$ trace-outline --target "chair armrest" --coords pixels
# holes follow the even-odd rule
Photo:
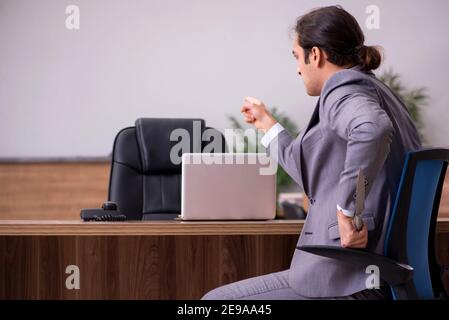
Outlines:
[[[399,263],[385,256],[366,251],[367,250],[345,248],[334,246],[310,245],[306,245],[304,246],[297,246],[297,249],[313,254],[342,261],[351,263],[365,267],[369,265],[374,265],[378,267],[380,271],[380,277],[390,285],[394,286],[406,283],[413,278],[413,268],[408,265]]]

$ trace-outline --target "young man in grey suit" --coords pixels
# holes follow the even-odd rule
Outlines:
[[[297,245],[330,245],[365,249],[382,254],[386,225],[399,182],[405,155],[408,151],[419,149],[421,145],[418,133],[402,101],[386,86],[377,79],[371,71],[379,67],[382,58],[377,48],[364,45],[364,35],[354,17],[340,7],[332,6],[316,9],[299,18],[297,22],[293,53],[298,62],[298,73],[303,79],[308,94],[319,98],[309,124],[295,140],[274,118],[259,99],[247,98],[241,110],[247,122],[266,132],[262,140],[268,152],[304,190],[310,201],[310,207],[304,227]],[[382,299],[387,297],[387,288],[367,289],[367,274],[364,268],[296,250],[289,270],[248,279],[220,287],[207,293],[202,299]],[[365,175],[366,196],[365,209],[362,215],[363,227],[359,232],[353,225],[357,179],[360,168]]]

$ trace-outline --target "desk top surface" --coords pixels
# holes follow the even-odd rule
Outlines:
[[[124,235],[211,235],[256,235],[260,234],[283,235],[299,235],[305,220],[281,220],[259,221],[140,221],[118,222],[84,222],[80,220],[0,220],[0,235],[14,235],[18,236],[23,235],[82,235]],[[449,218],[439,218],[437,225],[437,232],[444,233],[449,233]]]
[[[84,222],[80,220],[0,220],[0,235],[125,235],[232,235],[255,235],[260,234],[299,235],[305,220],[281,220],[259,221],[153,221],[102,222]]]

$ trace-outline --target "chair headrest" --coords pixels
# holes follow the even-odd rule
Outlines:
[[[137,140],[144,174],[167,173],[181,173],[181,166],[180,159],[183,152],[201,152],[201,136],[205,126],[204,120],[200,119],[181,119],[159,118],[140,118],[135,121]],[[180,160],[174,163],[170,156],[172,152],[177,155],[176,159]]]

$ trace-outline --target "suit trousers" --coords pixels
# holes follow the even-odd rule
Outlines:
[[[325,298],[309,298],[298,294],[291,288],[288,282],[289,269],[284,271],[251,278],[239,281],[222,286],[210,291],[203,296],[201,300],[380,300],[389,299],[388,287],[382,287],[379,289],[367,289],[348,296]]]

